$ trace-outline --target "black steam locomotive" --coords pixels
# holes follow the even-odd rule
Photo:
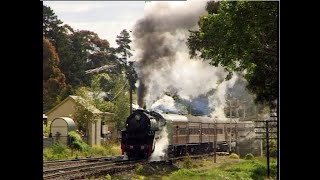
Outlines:
[[[247,125],[251,126],[254,124],[238,122],[235,124],[231,124],[229,119],[214,119],[209,117],[161,113],[150,111],[139,109],[141,110],[136,110],[126,119],[126,128],[122,132],[121,146],[122,154],[126,154],[130,158],[149,158],[155,149],[155,145],[157,140],[161,139],[161,131],[166,130],[168,141],[168,145],[166,154],[170,157],[188,154],[196,154],[213,152],[213,146],[214,138],[216,138],[217,146],[217,151],[224,152],[230,151],[232,149],[229,145],[234,144],[235,137],[243,137],[248,136],[248,133],[255,133],[252,131],[247,131]]]
[[[133,112],[126,120],[126,126],[125,130],[122,130],[121,140],[121,144],[122,154],[126,153],[129,158],[133,157],[148,158],[154,150],[155,146],[155,132],[159,130],[159,126],[162,121],[163,124],[164,120],[159,114],[154,112],[150,112],[142,109],[138,109]]]

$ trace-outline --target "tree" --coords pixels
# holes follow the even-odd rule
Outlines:
[[[60,102],[63,97],[61,96],[63,95],[66,88],[65,77],[58,67],[59,63],[59,58],[53,46],[47,39],[43,37],[43,110],[46,111],[50,109],[55,105]]]
[[[199,24],[200,29],[197,31],[192,31],[188,39],[188,46],[192,57],[197,56],[210,61],[210,64],[216,66],[220,65],[226,69],[229,73],[226,79],[230,79],[233,72],[245,72],[245,78],[248,82],[247,88],[256,95],[256,102],[263,104],[264,103],[272,106],[274,101],[278,99],[278,76],[277,72],[278,64],[277,60],[278,44],[278,2],[246,1],[223,1],[219,3],[209,2],[207,5],[208,14],[200,17]]]
[[[110,112],[115,114],[114,119],[116,123],[117,128],[120,129],[124,127],[124,123],[126,119],[129,114],[129,99],[127,91],[128,85],[124,77],[115,75],[111,79],[107,74],[103,73],[94,76],[91,82],[91,87],[81,87],[76,90],[76,95],[81,97],[78,102],[78,105],[75,106],[76,111],[74,116],[79,126],[82,130],[86,131],[87,123],[92,122],[96,119],[99,118],[105,119],[101,115],[97,115],[92,113],[88,108],[93,106],[103,112]],[[108,88],[103,87],[108,85]]]
[[[132,96],[134,88],[134,85],[137,80],[137,74],[134,69],[133,66],[133,62],[127,62],[127,58],[132,56],[132,54],[130,51],[131,49],[129,43],[131,43],[130,36],[130,35],[125,28],[124,30],[121,31],[120,35],[117,36],[116,42],[119,46],[116,50],[120,55],[121,57],[119,58],[120,66],[120,72],[124,71],[122,70],[124,69],[126,76],[129,82],[129,86],[130,104],[130,113],[132,113]]]
[[[49,40],[53,45],[56,49],[57,53],[62,57],[68,56],[67,55],[71,52],[67,53],[70,49],[70,38],[67,36],[75,31],[68,25],[66,23],[64,26],[62,21],[61,21],[50,7],[43,5],[43,36]]]
[[[128,84],[126,80],[123,76],[115,76],[117,77],[113,77],[114,81],[114,85],[112,91],[111,91],[113,95],[112,99],[111,99],[114,104],[114,109],[113,113],[115,114],[115,120],[117,129],[121,129],[124,128],[124,124],[126,120],[126,119],[129,115],[130,111],[130,105],[128,89]]]
[[[86,74],[86,70],[97,68],[107,64],[114,64],[118,63],[115,54],[116,53],[114,49],[111,49],[108,40],[100,39],[97,34],[91,31],[84,30],[76,31],[72,29],[69,25],[65,24],[58,18],[50,7],[43,6],[43,33],[46,38],[53,44],[60,58],[60,62],[59,66],[61,70],[66,76],[66,83],[71,86],[69,92],[71,93],[72,90],[82,86],[90,86],[92,76]]]
[[[67,83],[71,85],[75,89],[82,86],[86,86],[90,87],[91,80],[92,76],[85,73],[87,70],[100,67],[104,65],[109,64],[115,63],[116,60],[113,58],[108,58],[113,56],[109,49],[109,42],[106,40],[98,38],[100,37],[95,33],[90,31],[84,30],[80,31],[73,31],[73,33],[68,35],[70,45],[68,49],[65,49],[67,54],[63,61],[61,61],[61,69],[66,75],[67,79]]]
[[[120,55],[119,59],[120,65],[124,67],[127,66],[127,58],[132,56],[132,53],[130,52],[131,48],[129,44],[133,41],[130,40],[130,35],[127,31],[126,29],[125,29],[120,32],[120,35],[117,36],[116,43],[118,44],[118,48],[116,49],[118,54]]]
[[[90,122],[93,122],[98,118],[104,119],[103,115],[99,114],[94,114],[89,110],[95,108],[96,108],[102,112],[113,112],[114,110],[114,105],[111,101],[106,101],[104,97],[105,95],[102,86],[111,83],[111,79],[108,75],[103,73],[104,74],[100,74],[96,75],[92,78],[91,85],[90,87],[79,87],[76,91],[76,95],[81,98],[77,98],[77,103],[75,107],[75,113],[73,118],[75,118],[80,129],[86,132],[87,128],[87,124]]]
[[[72,83],[71,75],[72,77],[72,73],[68,68],[72,65],[73,57],[70,35],[75,31],[68,25],[66,23],[64,26],[62,21],[61,21],[50,7],[43,5],[43,36],[51,42],[60,58],[60,62],[58,65],[60,69],[65,76],[66,80],[67,88],[62,98],[66,98],[71,92],[73,88],[70,84],[71,81]]]

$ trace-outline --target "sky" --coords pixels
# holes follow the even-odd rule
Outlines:
[[[62,22],[69,25],[76,30],[88,30],[97,33],[100,38],[108,40],[112,48],[117,46],[115,41],[116,37],[123,29],[132,30],[135,23],[144,16],[144,11],[145,5],[151,2],[139,1],[90,1],[43,1],[43,4],[50,7],[55,13]]]

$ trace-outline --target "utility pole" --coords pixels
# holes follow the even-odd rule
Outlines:
[[[230,106],[229,104],[230,115],[229,113],[230,123],[228,124],[230,124],[229,128],[230,132],[229,137],[229,151],[231,154],[231,130],[232,116],[232,111],[231,102],[231,98],[230,98],[229,102]]]
[[[270,134],[277,134],[277,131],[271,131],[275,126],[276,128],[276,124],[269,124],[273,122],[277,123],[277,120],[267,120],[265,121],[255,121],[257,122],[261,122],[265,123],[265,126],[263,127],[255,127],[258,128],[265,129],[265,132],[260,131],[255,133],[261,134],[265,133],[265,137],[260,137],[255,139],[265,139],[266,141],[266,153],[267,163],[268,179],[270,176],[270,144],[269,140],[272,139],[277,139],[277,137],[270,137]],[[269,116],[272,117],[278,117],[276,116]]]
[[[129,87],[130,103],[130,114],[132,114],[132,99],[133,83],[133,71],[132,73],[133,69],[133,62],[129,62],[129,73],[128,71],[129,75],[128,73]]]
[[[214,163],[216,163],[216,159],[217,151],[216,152],[217,146],[217,120],[214,120]]]

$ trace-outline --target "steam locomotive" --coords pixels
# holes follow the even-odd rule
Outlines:
[[[140,109],[133,112],[126,120],[126,128],[121,131],[121,144],[122,154],[126,154],[130,160],[130,158],[149,158],[156,148],[156,143],[162,138],[168,138],[168,147],[165,148],[167,157],[174,157],[189,154],[197,154],[213,152],[214,141],[217,143],[217,151],[224,152],[230,151],[230,145],[235,143],[236,139],[243,138],[249,133],[247,127],[248,123],[239,122],[237,119],[232,119],[237,122],[231,123],[229,119],[215,119],[205,116],[198,116],[162,113]],[[161,137],[165,134],[167,134],[167,137]],[[253,129],[249,128],[249,129],[253,131]],[[161,133],[164,131],[167,133]]]

